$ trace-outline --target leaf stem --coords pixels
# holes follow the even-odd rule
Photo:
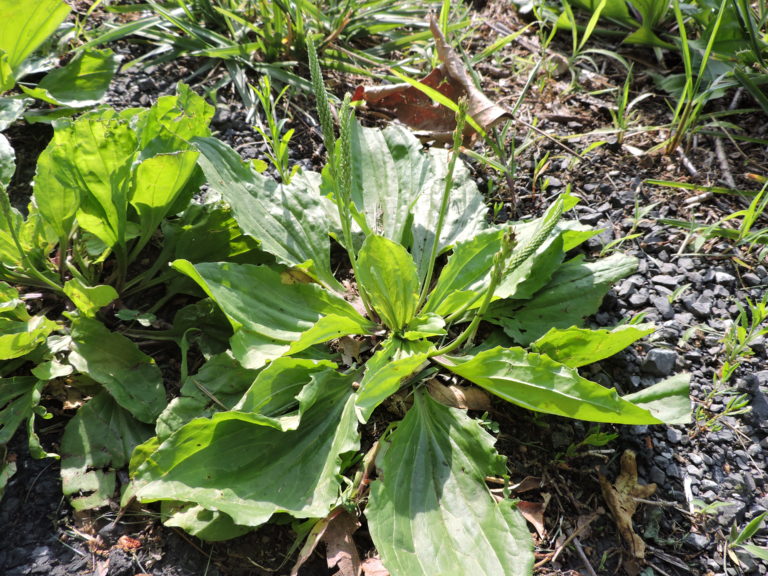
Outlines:
[[[472,320],[465,330],[458,335],[456,339],[446,346],[437,349],[428,354],[429,359],[430,358],[451,353],[460,347],[466,342],[472,342],[477,329],[485,314],[491,301],[497,287],[503,278],[506,267],[507,261],[515,244],[514,230],[511,227],[506,230],[501,242],[501,247],[494,257],[494,262],[489,285],[485,292],[482,303],[476,312]]]
[[[19,253],[21,260],[25,267],[25,272],[43,283],[57,292],[62,292],[63,290],[61,286],[57,284],[36,268],[31,261],[27,253],[22,246],[18,236],[18,232],[13,225],[12,214],[12,210],[8,193],[6,187],[0,183],[0,204],[2,204],[2,211],[3,217],[7,224],[10,234]]]
[[[456,163],[459,156],[463,138],[463,133],[467,118],[468,104],[467,99],[461,99],[458,104],[458,109],[456,113],[456,128],[453,134],[453,141],[448,170],[445,179],[445,184],[432,245],[428,265],[417,307],[417,311],[423,305],[430,290],[436,260],[438,256],[440,238],[446,215],[451,191],[453,187],[453,179]]]

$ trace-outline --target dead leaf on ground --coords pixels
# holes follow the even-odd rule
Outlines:
[[[642,485],[638,484],[636,456],[632,450],[626,450],[620,460],[621,470],[615,482],[611,484],[607,478],[600,474],[599,480],[604,498],[614,518],[622,538],[630,548],[633,559],[639,561],[645,559],[645,543],[634,531],[632,519],[638,504],[635,498],[648,498],[656,491],[656,484]]]
[[[466,387],[453,385],[447,386],[432,378],[427,383],[427,387],[432,397],[439,402],[450,407],[469,410],[490,411],[492,407],[489,394],[483,390],[475,387]]]
[[[385,569],[378,555],[377,557],[367,558],[362,564],[362,568],[364,576],[390,576],[390,574],[386,568]]]
[[[326,517],[317,522],[311,531],[291,571],[290,576],[297,576],[299,570],[312,554],[321,541],[325,543],[327,548],[327,564],[329,568],[338,567],[337,576],[360,576],[362,567],[352,535],[359,526],[359,522],[342,508],[337,508]]]
[[[539,537],[545,539],[547,534],[544,524],[544,514],[549,501],[552,496],[547,493],[543,493],[543,502],[517,501],[517,508],[523,516],[535,529]]]
[[[510,491],[514,493],[518,494],[530,491],[539,490],[543,487],[543,482],[542,478],[533,476],[526,476],[523,480],[516,484],[509,487]]]
[[[347,336],[344,336],[338,339],[338,346],[342,356],[342,362],[349,366],[356,362],[360,362],[360,358],[362,349],[361,349],[363,342],[361,340]]]
[[[359,522],[344,510],[331,521],[322,538],[326,545],[327,568],[338,568],[336,576],[359,576],[361,572],[361,563],[352,535],[360,526]]]
[[[434,101],[422,91],[407,83],[373,87],[359,86],[352,100],[364,100],[371,109],[391,114],[401,122],[426,137],[442,142],[451,141],[452,133],[456,126],[455,113],[446,107]],[[509,112],[493,102],[474,85],[459,56],[447,42],[435,19],[430,17],[430,26],[435,42],[441,64],[419,82],[435,90],[454,102],[466,97],[468,104],[468,113],[483,130],[488,130],[504,117],[511,117]],[[468,124],[465,130],[465,136],[471,136],[476,131]]]

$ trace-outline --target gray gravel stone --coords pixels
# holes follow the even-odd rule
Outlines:
[[[698,551],[702,550],[706,550],[709,545],[709,541],[708,537],[702,534],[696,533],[689,533],[684,539],[684,543],[688,545],[694,549]]]
[[[702,295],[699,298],[694,300],[691,296],[683,298],[683,303],[686,309],[699,319],[705,319],[709,317],[712,309],[712,300]]]
[[[758,286],[761,282],[760,277],[752,272],[748,272],[743,274],[742,274],[741,278],[745,285],[751,287]]]
[[[692,452],[688,454],[688,459],[690,460],[692,464],[697,465],[697,466],[702,464],[702,457],[698,454],[694,452]]]
[[[647,354],[641,366],[641,370],[646,373],[656,376],[669,376],[673,371],[677,361],[677,353],[671,350],[660,348],[653,348]]]
[[[672,444],[679,444],[682,440],[683,434],[680,430],[669,427],[666,432],[667,438]]]
[[[655,284],[668,287],[673,289],[678,287],[682,282],[683,277],[679,275],[675,276],[665,275],[660,275],[652,276],[651,281]]]
[[[673,307],[668,298],[664,297],[654,297],[650,299],[654,306],[659,312],[661,316],[664,320],[669,320],[673,319],[675,313]]]
[[[647,291],[644,289],[634,293],[630,296],[628,300],[631,305],[636,308],[639,308],[646,305],[648,303],[649,299]]]
[[[731,284],[735,283],[736,279],[734,276],[728,273],[720,271],[714,271],[714,281],[718,284]]]

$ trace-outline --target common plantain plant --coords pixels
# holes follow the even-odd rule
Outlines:
[[[57,398],[68,408],[81,407],[65,428],[61,446],[63,487],[77,509],[102,506],[115,494],[116,470],[126,465],[134,446],[151,436],[156,418],[168,404],[162,374],[156,362],[127,337],[136,316],[148,321],[170,294],[184,289],[180,275],[168,269],[167,261],[181,257],[194,261],[235,258],[246,253],[261,254],[253,241],[242,237],[228,210],[214,205],[199,205],[190,201],[199,188],[202,174],[197,164],[198,152],[185,141],[194,136],[208,136],[213,108],[182,84],[176,95],[162,97],[153,108],[118,111],[107,108],[90,112],[76,120],[64,119],[55,122],[53,140],[40,156],[34,181],[34,192],[26,217],[11,206],[6,187],[14,171],[13,150],[1,150],[0,196],[0,492],[13,471],[13,460],[5,458],[5,445],[26,420],[33,456],[46,456],[35,434],[35,417],[50,417],[41,404],[41,397]],[[179,314],[174,330],[205,325],[206,310],[196,306]],[[184,333],[153,331],[148,338],[184,340]]]
[[[328,160],[321,174],[299,171],[288,184],[279,184],[253,170],[235,151],[214,138],[191,138],[208,183],[229,205],[241,229],[276,259],[275,263],[259,265],[177,260],[171,266],[193,280],[228,319],[233,331],[227,352],[211,355],[159,417],[155,436],[135,449],[130,465],[133,483],[123,500],[161,501],[165,522],[210,540],[228,539],[284,514],[322,524],[345,510],[362,510],[384,566],[392,575],[479,574],[526,574],[533,569],[532,539],[513,499],[493,497],[484,479],[507,476],[505,459],[494,450],[494,438],[464,410],[446,406],[431,396],[427,382],[442,373],[530,410],[596,422],[627,424],[678,423],[689,419],[688,378],[679,376],[626,397],[580,376],[577,368],[612,355],[652,331],[651,325],[625,325],[608,331],[574,327],[597,309],[610,284],[636,269],[632,258],[617,253],[594,262],[567,253],[597,232],[560,217],[576,200],[564,194],[538,220],[488,225],[483,199],[457,154],[464,116],[460,113],[453,150],[423,150],[417,139],[402,127],[366,128],[357,123],[348,102],[340,109],[338,139],[313,48],[308,48]],[[397,400],[406,414],[380,429],[382,409]],[[373,447],[365,451],[360,439],[362,426],[379,431]],[[330,257],[333,242],[344,248],[345,265]]]

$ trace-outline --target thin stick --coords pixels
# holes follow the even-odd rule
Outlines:
[[[577,552],[590,576],[597,576],[582,547],[578,538],[574,538],[573,542]]]
[[[570,153],[579,159],[592,163],[591,158],[582,155],[573,148],[565,144],[555,137],[533,125],[519,118],[515,118],[515,121],[520,123],[533,130],[542,136],[548,139],[557,145]]]
[[[592,522],[596,519],[598,515],[597,513],[593,513],[584,523],[576,528],[555,551],[554,553],[540,561],[535,566],[535,568],[542,566],[548,562],[554,562],[569,543],[575,539],[582,532],[591,525]]]
[[[732,188],[736,188],[736,184],[730,169],[728,161],[722,142],[721,138],[715,138],[715,150],[718,161],[723,174],[723,178],[728,186]]]
[[[689,173],[692,176],[696,177],[698,174],[698,172],[689,159],[680,145],[675,149],[683,165]]]
[[[659,566],[648,561],[648,563],[654,570],[658,572],[663,576],[672,576],[667,572],[665,571],[658,567]]]

